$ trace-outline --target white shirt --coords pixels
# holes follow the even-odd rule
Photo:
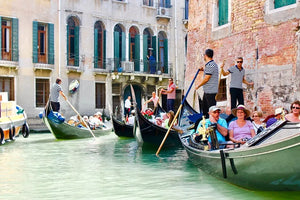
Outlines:
[[[131,108],[131,101],[128,99],[126,99],[125,102],[125,108]]]
[[[154,105],[154,107],[156,107],[158,102],[159,98],[158,96],[155,96],[155,98],[151,97],[150,100],[151,101],[153,101]]]

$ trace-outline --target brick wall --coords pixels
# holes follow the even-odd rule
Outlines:
[[[295,74],[300,71],[299,60],[299,37],[296,32],[300,22],[300,14],[297,14],[300,9],[300,6],[293,5],[282,9],[288,9],[282,12],[269,11],[266,0],[229,0],[231,9],[229,17],[229,23],[222,27],[214,27],[213,13],[215,0],[194,0],[190,2],[189,30],[188,35],[188,50],[185,88],[187,89],[198,67],[204,65],[203,54],[206,48],[212,48],[215,53],[214,60],[220,65],[225,58],[226,60],[224,70],[235,64],[236,57],[241,56],[244,58],[243,66],[246,70],[246,79],[255,83],[253,89],[245,87],[244,94],[246,106],[252,110],[256,109],[264,111],[264,116],[272,114],[277,107],[284,107],[289,110],[290,103],[297,99],[300,99],[299,83],[299,79]],[[228,92],[228,101],[221,103],[226,111],[230,105],[230,96]],[[294,12],[294,15],[286,17],[281,17],[287,12]],[[202,73],[195,82],[197,84],[201,81]],[[192,95],[187,98],[191,101]],[[228,79],[227,84],[231,83]]]

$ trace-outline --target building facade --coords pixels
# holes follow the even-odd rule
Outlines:
[[[203,55],[206,48],[211,48],[215,51],[214,59],[220,66],[225,58],[225,70],[234,65],[236,60],[240,56],[244,58],[243,66],[246,70],[246,80],[254,82],[254,88],[244,86],[245,105],[252,110],[262,110],[265,115],[273,114],[274,110],[278,107],[283,107],[289,110],[290,104],[295,100],[300,100],[300,81],[299,77],[300,73],[300,25],[300,0],[288,0],[284,1],[278,0],[198,0],[192,0],[189,7],[188,48],[186,79],[186,83],[185,87],[187,89],[193,78],[199,64],[204,66]],[[223,99],[216,104],[223,107],[229,114],[230,110],[230,96],[229,92],[230,76],[221,78],[219,92],[223,93]],[[195,83],[199,82],[202,76],[201,74]],[[188,97],[190,101],[193,101],[192,97]]]
[[[98,111],[104,111],[108,115],[113,112],[122,112],[124,101],[130,93],[130,83],[134,86],[137,102],[140,107],[150,97],[152,92],[167,86],[170,76],[174,79],[178,87],[177,95],[180,99],[184,85],[187,39],[187,17],[188,1],[154,0],[45,0],[31,1],[25,6],[21,0],[9,1],[1,0],[0,15],[1,32],[0,79],[0,90],[8,92],[10,100],[14,100],[25,109],[29,118],[36,118],[48,101],[50,88],[57,77],[61,77],[63,90],[70,102],[80,113],[90,115]],[[61,97],[61,111],[65,116],[75,115],[67,103]],[[74,80],[78,80],[80,84],[78,92],[69,94],[69,84]],[[162,97],[162,104],[165,105],[165,97]],[[152,59],[148,60],[151,53]]]

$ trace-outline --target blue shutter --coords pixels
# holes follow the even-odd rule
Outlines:
[[[66,41],[67,45],[67,56],[66,54],[67,60],[67,66],[69,66],[69,58],[70,60],[69,51],[69,45],[70,47],[69,40],[69,25],[67,25],[67,39],[66,37],[67,43]]]
[[[114,59],[115,69],[116,71],[119,66],[118,62],[119,63],[120,56],[119,58],[119,47],[120,49],[119,44],[119,32],[114,32]]]
[[[164,39],[164,73],[168,73],[168,39]]]
[[[143,60],[144,68],[144,72],[148,72],[148,65],[147,52],[148,54],[147,48],[148,50],[147,41],[147,35],[143,35]]]
[[[156,36],[152,36],[152,47],[153,49],[152,54],[155,58],[157,61],[156,57],[156,53],[157,49],[156,44],[157,44],[156,40]]]
[[[106,30],[104,30],[103,33],[103,62],[102,60],[103,64],[103,69],[106,69]]]
[[[122,44],[121,42],[122,50],[122,54],[121,52],[122,56],[121,54],[122,61],[125,61],[126,57],[126,37],[124,32],[123,31],[121,35],[122,37]]]
[[[171,8],[171,0],[166,0],[166,8]]]
[[[54,64],[54,24],[49,23],[48,26],[48,64]]]
[[[75,26],[75,35],[74,44],[75,42],[74,46],[75,60],[74,64],[75,66],[79,66],[79,26]]]
[[[140,71],[140,35],[136,34],[134,40],[135,38],[135,45],[134,45],[135,47],[134,52],[135,50],[134,66],[134,71]]]
[[[13,47],[12,54],[12,61],[19,61],[19,56],[18,41],[19,41],[18,34],[18,20],[17,18],[13,18],[12,21],[12,49]]]
[[[131,35],[132,34],[128,33],[128,39],[129,37],[128,42],[128,59],[130,62],[130,58],[131,54],[130,56],[131,52]]]
[[[98,30],[96,29],[94,29],[94,68],[98,68]]]
[[[2,20],[0,15],[0,61],[2,58]]]

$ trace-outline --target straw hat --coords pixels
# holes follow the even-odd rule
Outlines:
[[[246,114],[245,118],[248,118],[250,115],[250,110],[246,109],[247,108],[243,105],[238,105],[237,108],[233,109],[232,108],[232,113],[235,117],[236,116],[237,110],[243,110]]]
[[[277,108],[275,111],[275,115],[282,114],[283,112],[283,108]]]

